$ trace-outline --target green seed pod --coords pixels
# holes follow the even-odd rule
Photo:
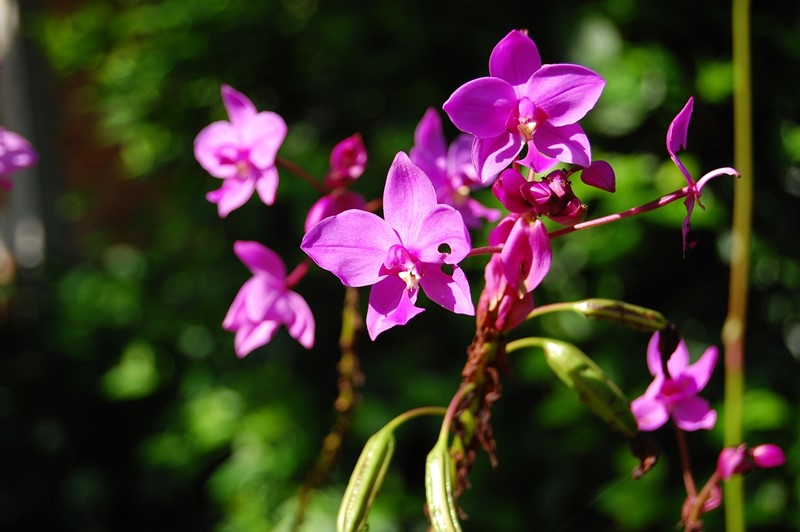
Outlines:
[[[432,528],[435,532],[461,532],[458,516],[458,508],[454,498],[455,482],[455,466],[446,443],[447,439],[441,439],[427,456],[425,479],[428,510]]]
[[[628,438],[632,438],[638,431],[637,423],[630,409],[630,402],[619,388],[593,360],[572,344],[552,339],[541,339],[539,344],[543,348],[547,364],[567,386],[575,391],[592,412],[613,428]]]
[[[361,453],[344,494],[337,518],[337,532],[358,532],[365,527],[371,506],[381,487],[386,472],[391,461],[395,445],[395,439],[392,431],[388,426],[371,436]]]
[[[605,299],[588,299],[575,303],[574,308],[576,312],[587,317],[615,322],[633,329],[643,331],[656,331],[664,329],[670,324],[663,315],[657,311],[620,301]]]

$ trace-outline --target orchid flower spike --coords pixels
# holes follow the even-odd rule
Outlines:
[[[397,325],[403,325],[424,310],[414,305],[421,289],[434,302],[455,313],[473,315],[474,309],[466,276],[457,265],[471,250],[470,237],[460,214],[451,206],[439,204],[430,178],[401,151],[389,169],[383,197],[384,218],[363,210],[348,210],[322,220],[312,227],[302,240],[301,247],[318,265],[336,275],[345,286],[358,287],[371,285],[366,322],[370,338],[374,340],[381,332]]]
[[[685,177],[688,185],[688,193],[684,202],[687,212],[682,228],[683,246],[683,254],[693,248],[696,243],[690,240],[691,225],[690,220],[695,203],[704,208],[700,200],[702,189],[711,179],[720,175],[740,176],[738,171],[730,167],[726,167],[715,169],[701,177],[696,183],[677,155],[678,151],[686,149],[688,128],[693,108],[693,98],[690,97],[683,109],[678,113],[669,126],[666,138],[667,150],[672,160]]]
[[[698,396],[708,382],[714,369],[719,352],[715,346],[709,347],[694,364],[689,364],[689,354],[685,343],[682,339],[666,363],[666,373],[660,348],[660,332],[656,332],[652,336],[647,349],[647,364],[650,372],[654,379],[643,395],[633,401],[631,407],[640,429],[644,431],[653,431],[664,425],[671,418],[677,427],[686,431],[693,431],[701,429],[710,430],[716,424],[717,414],[706,400]]]
[[[210,175],[224,180],[222,186],[206,195],[209,201],[217,204],[219,216],[224,217],[247,202],[255,190],[265,205],[273,205],[278,184],[278,172],[275,166],[277,152],[286,135],[287,127],[284,121],[278,114],[271,112],[258,112],[251,100],[228,85],[222,85],[221,94],[230,121],[217,121],[205,127],[197,136],[194,143],[195,158]]]

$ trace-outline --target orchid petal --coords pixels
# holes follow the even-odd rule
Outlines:
[[[687,346],[682,339],[678,344],[674,352],[672,353],[667,361],[667,368],[670,377],[674,379],[680,377],[689,364],[690,358]]]
[[[283,286],[271,283],[266,278],[259,276],[254,276],[244,283],[239,292],[244,295],[242,300],[244,312],[244,318],[248,321],[253,323],[268,320],[275,320],[269,316],[273,307],[278,299],[282,296],[285,290]]]
[[[301,249],[309,255],[318,265],[336,275],[346,286],[359,287],[376,283],[382,277],[379,273],[388,249],[393,245],[401,243],[395,231],[382,219],[375,214],[359,210],[350,210],[325,219],[315,225],[305,236],[301,244]]]
[[[676,158],[677,151],[686,150],[689,123],[693,109],[693,97],[690,98],[682,109],[675,117],[669,126],[666,139],[667,151],[673,159]]]
[[[264,276],[272,280],[277,284],[283,285],[286,274],[285,267],[283,261],[277,253],[263,245],[254,241],[240,241],[234,242],[234,252],[241,261],[255,275],[259,275]]]
[[[266,205],[271,205],[274,203],[278,186],[278,171],[274,166],[263,170],[260,176],[255,181],[255,187],[261,201]]]
[[[671,412],[671,416],[676,426],[681,429],[687,431],[694,431],[702,429],[709,430],[714,427],[717,417],[716,411],[712,410],[709,403],[704,399],[697,396],[693,396],[684,399],[673,405]]]
[[[615,192],[616,186],[614,170],[609,163],[603,160],[597,160],[592,162],[590,166],[582,171],[580,177],[581,181],[588,185],[592,186],[611,193]]]
[[[206,198],[209,202],[216,203],[218,207],[218,214],[222,218],[226,217],[229,213],[246,203],[252,195],[255,188],[255,181],[251,179],[230,178],[225,180],[219,189],[210,192],[206,194]]]
[[[522,150],[523,144],[521,134],[509,131],[495,137],[486,139],[474,138],[472,149],[472,157],[482,184],[489,184],[497,175],[508,167],[516,158]]]
[[[269,343],[277,330],[280,324],[273,321],[263,321],[254,326],[250,325],[239,328],[236,332],[234,343],[235,350],[238,357],[242,358],[257,348]]]
[[[555,127],[546,124],[536,130],[533,139],[539,151],[544,155],[562,162],[587,167],[591,164],[591,148],[587,137],[582,128],[577,124],[573,124]]]
[[[558,163],[557,159],[543,155],[537,148],[532,139],[526,143],[527,149],[525,156],[519,160],[519,164],[529,167],[538,173],[542,173],[547,172],[551,169]]]
[[[374,341],[380,333],[397,325],[404,325],[413,317],[425,310],[413,305],[416,294],[410,298],[405,282],[396,277],[386,277],[374,285],[370,292],[366,321],[367,328],[370,338]]]
[[[718,349],[714,346],[710,346],[697,361],[684,369],[682,374],[691,378],[694,382],[698,391],[704,389],[710,378],[714,370],[718,357]]]
[[[202,129],[195,139],[194,144],[194,154],[196,159],[207,172],[214,177],[223,178],[235,177],[239,171],[235,164],[239,149],[240,139],[238,133],[228,122],[219,121],[211,124]]]
[[[543,66],[533,74],[524,90],[526,96],[534,102],[538,109],[546,113],[548,123],[554,126],[564,126],[576,123],[586,115],[596,104],[601,94],[605,84],[604,79],[588,68],[571,64],[554,64]]]
[[[500,174],[492,186],[492,191],[497,199],[511,212],[522,213],[529,211],[532,206],[521,194],[521,186],[529,184],[523,175],[513,168],[509,168]]]
[[[631,410],[637,422],[639,430],[648,432],[656,430],[665,424],[669,418],[669,414],[667,410],[661,402],[653,398],[643,395],[633,400],[631,404]]]
[[[519,215],[512,213],[503,218],[490,233],[488,239],[488,244],[491,246],[497,246],[505,244],[507,241],[511,231],[520,217]]]
[[[284,323],[287,327],[290,335],[298,341],[302,345],[308,349],[314,346],[315,324],[313,315],[310,308],[305,300],[298,293],[291,291],[287,291],[285,295],[287,303],[291,309],[292,313]]]
[[[543,223],[538,219],[530,223],[525,217],[521,217],[515,223],[501,252],[501,257],[504,269],[504,273],[511,287],[522,293],[531,292],[537,287],[549,271],[552,259],[552,252],[549,236]]]
[[[244,142],[249,148],[249,161],[259,169],[274,166],[277,152],[285,138],[287,131],[287,127],[284,121],[278,114],[270,112],[261,112],[254,116],[239,128]]]
[[[663,357],[660,348],[660,332],[656,330],[651,337],[647,349],[647,363],[650,374],[654,377],[663,374]]]
[[[457,128],[480,138],[490,138],[498,136],[507,130],[507,125],[517,106],[517,97],[513,87],[506,81],[498,78],[488,77],[483,77],[468,82],[457,89],[444,104],[443,108]]]
[[[413,164],[405,153],[399,152],[396,156],[389,170],[384,190],[383,201],[384,219],[395,230],[404,244],[408,245],[413,243],[417,235],[430,228],[423,228],[422,223],[427,213],[438,205],[434,188],[429,178],[420,168]]]
[[[443,131],[441,118],[435,109],[429,108],[415,129],[414,138],[414,146],[410,151],[410,158],[414,164],[420,167],[436,185],[438,180],[443,180],[446,169],[446,159],[447,147]]]
[[[415,234],[400,235],[404,242],[414,242],[407,248],[413,251],[421,262],[454,264],[460,262],[472,249],[469,235],[460,213],[448,205],[440,205],[426,214],[420,221]],[[443,245],[447,248],[443,252]]]
[[[250,99],[240,92],[225,84],[221,85],[221,97],[230,121],[236,129],[243,128],[248,121],[256,114],[256,108]]]
[[[438,264],[426,263],[424,267],[424,274],[420,283],[427,297],[444,308],[458,314],[474,315],[475,311],[471,298],[470,289],[467,279],[462,269],[455,267],[451,276],[444,273]]]
[[[516,88],[525,84],[534,72],[541,67],[540,55],[534,42],[524,31],[513,30],[502,39],[494,48],[491,54],[489,64],[489,71],[491,76],[503,79]]]

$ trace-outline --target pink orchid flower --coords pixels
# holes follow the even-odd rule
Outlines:
[[[483,184],[490,181],[517,158],[525,145],[528,151],[520,162],[538,172],[549,170],[559,161],[589,167],[591,160],[590,144],[582,128],[577,124],[596,103],[606,82],[597,74],[586,67],[569,64],[542,65],[538,49],[525,31],[514,30],[499,42],[492,51],[489,63],[489,76],[469,81],[454,92],[443,107],[457,128],[476,137],[472,148],[474,161]]]
[[[10,190],[13,186],[11,180],[7,177],[18,171],[31,166],[37,162],[38,158],[37,153],[31,145],[25,138],[18,134],[0,127],[0,189]]]
[[[406,153],[399,152],[389,169],[383,197],[384,218],[363,210],[348,210],[318,222],[304,237],[301,247],[318,265],[336,275],[345,286],[358,287],[371,285],[366,322],[369,335],[373,340],[382,332],[397,325],[403,325],[424,309],[414,306],[421,288],[432,301],[453,312],[470,315],[475,314],[465,273],[457,265],[471,250],[469,234],[459,213],[450,206],[438,204],[435,191],[428,176],[407,157]]]
[[[688,185],[688,194],[684,202],[687,212],[682,228],[683,246],[684,255],[690,249],[694,247],[695,243],[689,240],[691,225],[690,221],[695,202],[702,208],[704,208],[700,200],[702,189],[711,179],[720,175],[740,176],[738,171],[730,167],[718,168],[704,175],[696,183],[677,155],[678,151],[686,149],[688,129],[689,123],[693,109],[693,98],[690,97],[683,109],[678,113],[669,126],[666,138],[667,151],[675,164],[684,175]]]
[[[223,322],[223,329],[236,333],[235,340],[235,351],[239,357],[244,357],[255,349],[270,342],[278,328],[282,325],[286,326],[291,336],[309,350],[314,344],[315,324],[311,310],[305,300],[297,293],[288,289],[286,282],[286,271],[283,261],[275,252],[257,242],[251,241],[236,241],[234,245],[234,251],[241,261],[246,265],[253,275],[241,288],[235,298]]]
[[[714,346],[708,348],[694,364],[689,364],[689,354],[685,343],[682,339],[666,363],[666,373],[660,349],[660,333],[656,331],[651,338],[647,352],[647,362],[649,370],[654,379],[643,395],[634,400],[631,405],[632,411],[641,431],[653,431],[661,427],[671,418],[677,427],[686,431],[693,431],[701,429],[710,430],[716,423],[717,415],[706,400],[698,396],[708,382],[717,361],[718,351]]]
[[[223,85],[220,92],[230,121],[217,121],[205,127],[197,136],[194,143],[194,151],[197,161],[210,175],[224,180],[222,186],[206,195],[209,201],[217,204],[219,216],[224,217],[247,202],[255,190],[266,205],[271,205],[274,201],[278,184],[278,172],[275,166],[277,152],[286,135],[287,127],[284,121],[278,114],[271,112],[257,112],[255,106],[246,96],[227,85]]]
[[[435,109],[429,108],[417,126],[414,137],[415,143],[410,152],[410,159],[430,177],[436,191],[438,202],[452,206],[461,213],[467,227],[475,229],[481,227],[481,219],[491,222],[498,221],[502,214],[499,210],[488,208],[468,195],[471,191],[482,186],[472,160],[471,147],[474,138],[464,133],[447,147],[440,116]]]

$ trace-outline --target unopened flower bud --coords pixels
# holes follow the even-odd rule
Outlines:
[[[337,188],[345,186],[351,183],[363,174],[367,161],[367,152],[360,135],[357,133],[339,142],[332,150],[329,163],[330,167],[324,181],[326,185],[332,188]]]
[[[755,464],[762,468],[771,468],[780,466],[785,463],[785,455],[781,448],[773,444],[762,444],[751,449],[750,454]]]

